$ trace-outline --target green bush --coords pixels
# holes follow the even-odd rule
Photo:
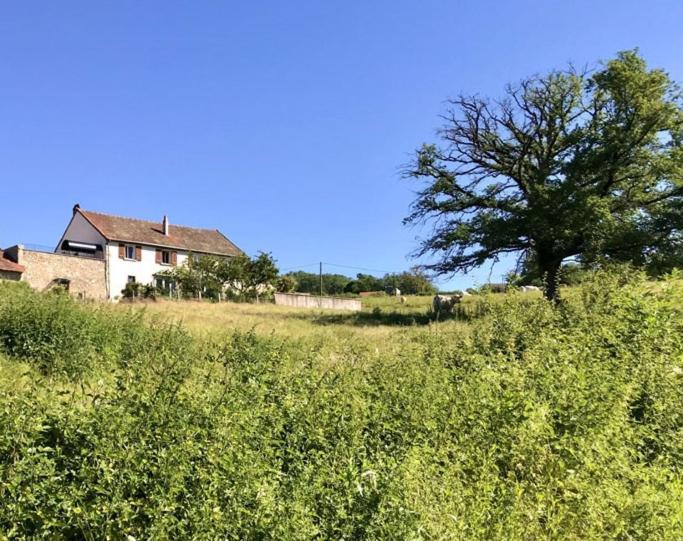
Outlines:
[[[8,538],[109,539],[679,539],[683,526],[683,294],[679,281],[645,284],[639,275],[604,272],[571,294],[557,308],[540,298],[511,295],[488,305],[484,315],[471,321],[468,332],[425,332],[401,338],[400,354],[378,353],[371,342],[341,339],[335,344],[265,338],[243,332],[215,341],[192,339],[180,326],[145,325],[133,316],[105,317],[108,313],[47,296],[27,295],[20,303],[36,304],[21,327],[17,309],[0,296],[0,335],[6,345],[6,328],[22,338],[22,351],[68,352],[67,341],[44,337],[62,332],[63,325],[47,326],[43,311],[90,329],[80,318],[93,319],[92,329],[107,321],[109,329],[93,347],[115,361],[95,366],[91,377],[67,392],[36,373],[17,386],[0,386],[0,530]]]
[[[131,300],[142,299],[147,299],[156,300],[157,295],[160,293],[154,286],[135,282],[128,282],[121,292],[123,298]]]
[[[5,288],[3,293],[11,295],[11,300],[5,300],[0,311],[0,344],[9,355],[29,359],[35,362],[43,373],[63,373],[71,375],[80,374],[90,366],[96,352],[97,334],[99,326],[91,311],[79,306],[65,293],[57,291],[42,295],[33,292],[25,288]]]

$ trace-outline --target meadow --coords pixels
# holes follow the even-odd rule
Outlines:
[[[431,311],[432,296],[408,296],[405,303],[401,303],[400,298],[389,296],[363,298],[362,311],[357,313],[345,311],[306,309],[294,308],[266,303],[257,304],[226,302],[219,303],[192,301],[172,301],[161,299],[155,302],[148,302],[118,305],[117,309],[142,314],[148,322],[180,323],[196,335],[213,336],[229,334],[236,330],[252,332],[260,336],[275,336],[283,338],[322,338],[333,341],[343,338],[355,338],[369,341],[380,347],[386,346],[399,329],[404,332],[421,331],[436,321]],[[463,325],[468,319],[468,314],[476,312],[483,299],[471,298],[463,303],[460,317],[451,317],[440,323],[438,328],[444,330],[459,327],[464,329]]]
[[[557,308],[534,294],[468,298],[457,316],[436,323],[427,313],[429,298],[409,298],[405,305],[392,298],[369,299],[361,314],[301,310],[275,306],[168,302],[112,306],[79,303],[62,294],[38,294],[16,284],[0,283],[0,538],[15,539],[590,539],[681,539],[683,522],[683,283],[673,278],[653,285],[636,272],[601,273],[568,294]]]

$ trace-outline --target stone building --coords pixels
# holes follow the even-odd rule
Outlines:
[[[0,249],[0,279],[18,281],[22,279],[22,275],[25,271],[25,267],[10,259],[9,255],[6,256],[4,252]]]

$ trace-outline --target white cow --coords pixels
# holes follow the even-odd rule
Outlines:
[[[438,317],[442,312],[447,314],[451,313],[456,304],[460,303],[463,297],[461,294],[455,295],[449,297],[443,296],[437,294],[433,299],[432,307],[434,312]]]
[[[523,285],[525,286],[521,286],[520,289],[523,292],[531,292],[540,291],[540,288],[536,286],[530,285]]]

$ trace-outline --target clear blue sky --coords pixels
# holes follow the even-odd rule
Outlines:
[[[413,197],[414,186],[399,177],[399,168],[422,142],[433,140],[445,99],[460,92],[499,95],[506,83],[571,62],[581,65],[612,57],[619,50],[638,47],[651,65],[665,68],[675,80],[683,81],[683,1],[656,1],[358,1],[118,2],[5,2],[0,9],[0,247],[22,242],[55,245],[77,201],[86,209],[157,220],[167,213],[173,223],[219,228],[248,252],[271,251],[284,269],[322,261],[383,270],[402,270],[415,263],[407,258],[420,232],[400,225]],[[443,284],[452,288],[486,280],[488,268]],[[499,280],[505,265],[498,265],[491,278]]]

